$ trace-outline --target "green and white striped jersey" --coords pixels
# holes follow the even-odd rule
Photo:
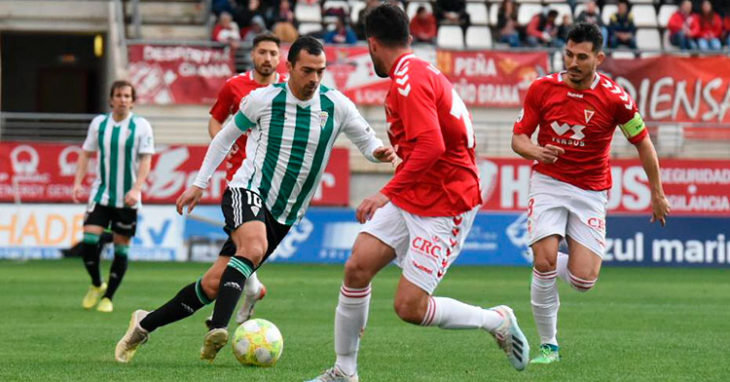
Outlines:
[[[284,225],[292,225],[303,217],[329,159],[333,145],[338,135],[343,132],[370,161],[377,162],[372,154],[382,143],[351,101],[339,91],[320,86],[310,100],[303,101],[296,98],[286,82],[255,90],[242,100],[239,110],[212,141],[204,162],[194,184],[201,188],[206,188],[211,175],[223,159],[236,139],[243,133],[250,131],[246,146],[246,157],[242,165],[229,181],[229,187],[244,188],[258,192],[275,219]]]
[[[100,115],[94,118],[90,124],[83,146],[83,150],[89,152],[98,152],[97,161],[97,177],[92,186],[90,197],[90,201],[105,206],[121,208],[126,207],[124,203],[124,197],[134,184],[137,176],[139,156],[143,154],[154,154],[154,142],[152,130],[148,120],[130,113],[127,118],[119,122],[115,122],[111,114]]]

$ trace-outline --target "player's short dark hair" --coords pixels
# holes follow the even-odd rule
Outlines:
[[[397,6],[389,3],[385,3],[374,8],[367,13],[365,17],[365,31],[367,37],[373,37],[381,43],[387,46],[394,47],[402,47],[408,45],[410,35],[409,24],[409,20],[404,11]]]
[[[550,9],[547,14],[548,18],[552,17],[557,18],[558,14],[559,14],[557,10],[553,9]]]
[[[289,50],[287,59],[293,66],[299,58],[299,54],[301,50],[305,50],[307,52],[312,55],[318,56],[324,52],[323,46],[321,42],[315,38],[310,36],[304,36],[297,38],[291,46]]]
[[[280,44],[280,39],[276,36],[274,34],[268,33],[264,33],[256,36],[253,40],[253,48],[256,48],[258,44],[265,41],[269,41],[274,42],[279,48]]]
[[[136,91],[133,85],[129,82],[125,80],[118,80],[114,82],[113,82],[110,90],[109,97],[111,100],[114,96],[115,91],[120,88],[126,87],[130,87],[131,88],[132,98],[133,101],[136,101]]]
[[[594,53],[600,51],[603,46],[603,37],[597,25],[590,23],[580,22],[570,29],[567,36],[567,40],[576,43],[589,42],[593,44],[592,50]]]

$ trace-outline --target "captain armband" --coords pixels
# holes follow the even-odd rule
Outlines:
[[[646,128],[643,120],[641,116],[638,112],[635,112],[633,118],[627,122],[619,126],[626,138],[630,139],[638,135]]]

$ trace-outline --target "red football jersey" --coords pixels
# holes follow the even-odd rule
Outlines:
[[[608,77],[597,73],[591,87],[585,90],[575,90],[563,81],[563,72],[552,74],[538,79],[531,85],[526,95],[523,108],[513,128],[514,134],[524,134],[531,136],[537,127],[540,126],[537,139],[539,146],[550,144],[565,149],[565,153],[559,156],[557,162],[550,164],[535,162],[534,170],[586,190],[605,190],[611,188],[611,176],[609,163],[610,145],[616,126],[620,127],[631,143],[636,144],[647,136],[647,131],[635,103],[625,91]]]
[[[392,80],[385,105],[389,139],[402,161],[394,176],[382,191],[397,206],[411,213],[423,216],[456,216],[473,208],[481,203],[478,172],[474,152],[475,140],[470,113],[446,77],[429,63],[409,53],[400,57],[389,74]]]
[[[216,102],[209,112],[211,116],[221,123],[225,122],[229,115],[233,115],[238,111],[239,105],[243,97],[247,96],[250,92],[258,88],[266,86],[257,82],[254,78],[253,71],[248,71],[229,78],[219,92]],[[242,134],[236,141],[232,147],[226,161],[226,178],[229,182],[235,173],[241,165],[245,157],[245,147],[247,139],[247,134]],[[277,73],[275,73],[275,83],[282,82],[284,79]]]

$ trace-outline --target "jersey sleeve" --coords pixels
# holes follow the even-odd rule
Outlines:
[[[629,94],[624,91],[622,95],[616,98],[615,110],[614,114],[616,123],[624,135],[632,144],[636,144],[640,142],[648,135],[648,131],[635,103]]]
[[[155,153],[153,132],[150,123],[145,119],[140,119],[140,127],[142,127],[140,137],[138,154],[141,155],[147,154],[151,155]]]
[[[82,146],[83,150],[89,152],[96,152],[98,149],[98,130],[101,123],[105,117],[104,115],[99,115],[92,120],[88,128],[87,135]]]
[[[213,174],[220,164],[226,157],[235,141],[244,133],[237,125],[235,121],[231,120],[226,123],[221,131],[214,137],[209,146],[202,164],[193,183],[196,186],[202,189],[207,188],[210,179]]]
[[[435,90],[433,84],[425,78],[423,81],[414,81],[408,82],[405,88],[401,87],[397,88],[398,93],[397,102],[398,113],[402,119],[404,127],[406,140],[415,142],[413,151],[404,161],[396,174],[387,185],[383,188],[382,193],[387,196],[391,197],[413,183],[418,181],[420,175],[429,170],[438,160],[445,150],[445,144],[439,123]],[[401,89],[408,89],[410,84],[410,91]]]
[[[525,134],[529,136],[533,134],[539,124],[540,115],[539,106],[540,99],[539,98],[539,82],[534,82],[529,88],[525,97],[521,111],[517,118],[513,128],[513,134]]]
[[[255,126],[258,119],[263,108],[264,101],[262,96],[266,93],[259,91],[266,88],[258,89],[252,92],[241,100],[238,112],[234,116],[233,122],[235,126],[243,132],[245,132]]]
[[[224,123],[231,111],[231,106],[234,104],[233,93],[231,89],[230,82],[228,80],[219,92],[215,103],[210,110],[210,115],[220,123]]]
[[[374,130],[370,127],[368,123],[359,112],[354,104],[345,96],[341,94],[340,98],[343,111],[342,130],[348,138],[368,160],[375,162],[379,162],[373,155],[373,151],[383,145],[382,141],[376,137]]]

